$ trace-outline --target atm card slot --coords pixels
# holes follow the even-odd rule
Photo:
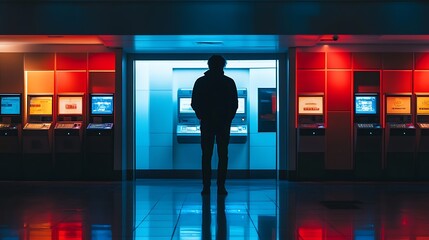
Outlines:
[[[415,136],[416,134],[416,129],[392,129],[391,127],[390,131],[390,135],[393,136]]]
[[[79,136],[79,130],[67,129],[56,129],[55,134],[57,136]]]
[[[382,129],[378,128],[369,129],[367,128],[362,128],[357,130],[357,135],[360,136],[378,136],[382,135]]]
[[[299,135],[304,136],[321,136],[325,135],[325,129],[318,129],[320,128],[314,129],[310,129],[304,128],[306,129],[299,129]]]
[[[111,136],[113,135],[113,131],[109,130],[97,129],[87,129],[87,135],[90,136]]]
[[[0,136],[18,136],[18,130],[16,129],[11,129],[3,130],[5,129],[0,129]]]

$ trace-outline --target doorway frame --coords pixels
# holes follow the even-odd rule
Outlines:
[[[228,60],[277,60],[276,82],[277,96],[277,121],[276,144],[276,157],[275,180],[282,179],[285,171],[287,171],[288,161],[287,163],[288,155],[288,144],[286,144],[289,140],[289,111],[291,102],[289,96],[290,91],[289,76],[289,68],[288,53],[176,53],[172,54],[158,53],[131,53],[126,55],[122,65],[126,67],[126,95],[127,121],[126,119],[127,139],[125,145],[127,156],[123,162],[123,166],[126,173],[125,180],[136,180],[136,122],[135,103],[136,99],[135,92],[136,87],[135,76],[135,61],[147,61],[166,60],[171,61],[202,60],[207,59],[213,54],[221,54]],[[265,178],[258,175],[258,177],[248,177],[248,179],[255,178]]]

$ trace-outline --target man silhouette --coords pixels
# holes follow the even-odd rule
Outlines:
[[[236,113],[238,106],[237,88],[233,79],[224,75],[223,69],[226,65],[226,61],[221,55],[214,55],[209,58],[208,63],[209,70],[205,72],[203,76],[197,79],[193,88],[191,105],[197,116],[200,121],[202,156],[202,171],[203,189],[201,194],[209,194],[211,181],[211,162],[215,139],[216,139],[217,148],[219,160],[218,165],[218,174],[217,178],[218,194],[227,194],[225,183],[227,173],[228,159],[228,148],[230,137],[230,131],[231,123]]]

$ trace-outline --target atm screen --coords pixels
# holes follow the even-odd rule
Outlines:
[[[52,115],[52,96],[30,96],[29,99],[29,115]]]
[[[404,114],[408,115],[411,114],[411,96],[387,96],[386,99],[386,114]]]
[[[298,112],[299,114],[316,115],[323,115],[323,96],[300,96],[298,99]]]
[[[19,96],[1,96],[1,106],[0,113],[3,115],[20,115],[21,113],[21,97]]]
[[[417,101],[417,114],[420,115],[429,115],[429,96],[417,96],[416,103]]]
[[[98,115],[109,115],[113,114],[113,95],[106,95],[104,96],[91,96],[91,114]]]
[[[236,113],[243,114],[245,113],[245,98],[238,98],[238,108],[236,112]]]
[[[179,113],[194,113],[194,111],[191,106],[191,98],[179,98]]]
[[[355,114],[359,115],[360,114],[367,114],[374,115],[378,114],[377,107],[377,96],[355,96]]]
[[[58,99],[58,114],[63,115],[82,115],[83,113],[82,107],[83,105],[83,98],[80,96],[59,96]]]

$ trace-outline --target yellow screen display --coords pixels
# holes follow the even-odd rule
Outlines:
[[[423,96],[425,97],[419,96],[421,97],[417,97],[417,114],[420,115],[429,115],[429,96]]]
[[[29,102],[30,100],[29,109],[29,115],[52,115],[52,97],[48,96],[43,96],[45,97],[30,97]]]
[[[82,101],[82,97],[76,96],[70,96],[64,97],[66,96],[62,96],[58,98],[58,113],[62,115],[71,114],[71,115],[75,114],[79,114],[79,115],[83,113],[82,106],[83,106]]]
[[[386,97],[386,113],[389,114],[411,114],[411,98],[407,96],[388,96],[390,97]]]
[[[321,96],[306,96],[304,97],[302,96],[298,98],[298,112],[299,114],[310,115],[323,115],[323,97]]]

